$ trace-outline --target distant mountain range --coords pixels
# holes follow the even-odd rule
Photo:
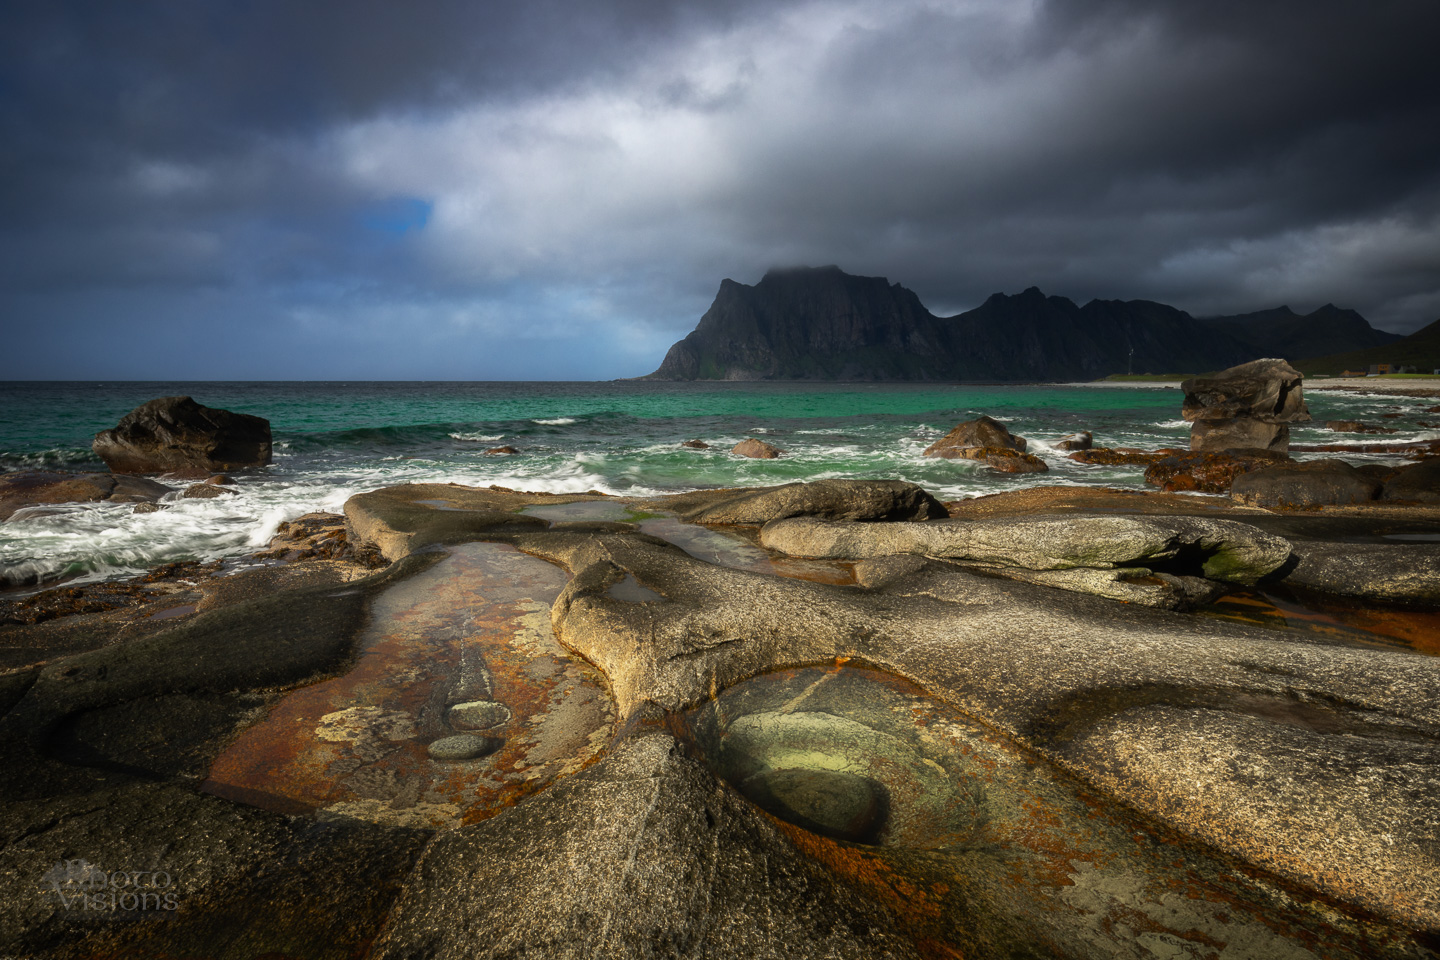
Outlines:
[[[1086,380],[1129,371],[1161,374],[1218,370],[1261,357],[1299,358],[1384,346],[1402,338],[1371,327],[1358,313],[1327,305],[1303,317],[1284,307],[1244,315],[1198,319],[1179,309],[1151,301],[1093,300],[1083,306],[1032,287],[1017,295],[994,294],[979,307],[946,319],[931,314],[912,291],[879,277],[858,277],[830,267],[772,270],[754,287],[726,279],[694,331],[671,347],[659,369],[642,379],[679,380],[836,380],[1045,381]]]

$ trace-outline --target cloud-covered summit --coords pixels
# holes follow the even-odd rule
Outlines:
[[[626,376],[653,368],[669,343],[691,328],[724,276],[754,283],[771,265],[839,262],[852,272],[897,278],[942,314],[1036,284],[1072,298],[1160,299],[1198,315],[1336,302],[1401,333],[1440,317],[1440,111],[1427,79],[1440,11],[1420,2],[1141,3],[1136,0],[1019,2],[579,3],[17,3],[0,13],[0,310],[10,346],[0,377],[584,377]]]

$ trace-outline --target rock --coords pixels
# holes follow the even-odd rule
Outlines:
[[[1022,452],[1026,451],[1027,443],[1023,438],[1015,436],[1000,422],[985,414],[975,420],[962,422],[923,451],[924,456],[931,457],[978,459],[959,452],[968,448],[1002,448]]]
[[[541,958],[700,956],[721,960],[778,957],[800,959],[880,957],[915,960],[921,956],[891,911],[850,886],[801,848],[773,820],[720,781],[668,734],[645,733],[620,740],[603,760],[493,818],[438,835],[372,955],[378,960],[426,957],[449,960],[475,956]]]
[[[797,518],[775,521],[761,529],[761,542],[765,547],[795,556],[856,560],[900,554],[913,554],[1036,571],[1063,571],[1067,575],[1045,579],[1048,584],[1084,587],[1096,583],[1122,583],[1155,572],[1251,585],[1282,567],[1292,553],[1289,541],[1240,522],[1196,517],[1040,517],[1009,520],[944,521],[918,524],[858,524]],[[1068,575],[1078,568],[1124,572],[1120,577],[1076,579]]]
[[[756,525],[787,517],[808,516],[833,520],[926,520],[947,517],[945,506],[919,486],[898,480],[822,480],[743,491],[699,491],[663,499],[657,503],[691,523]]]
[[[1354,599],[1430,605],[1440,604],[1440,543],[1353,543],[1297,542],[1295,551],[1296,565],[1283,579],[1285,585]]]
[[[452,726],[464,730],[484,730],[502,725],[510,720],[512,714],[508,707],[494,701],[483,700],[457,703],[450,706],[447,713],[447,718]]]
[[[1401,468],[1385,480],[1382,495],[1384,499],[1433,503],[1440,502],[1440,458],[1431,458]]]
[[[1327,429],[1337,432],[1394,434],[1399,431],[1392,429],[1367,425],[1359,421],[1327,421],[1325,425]]]
[[[1362,503],[1377,499],[1382,485],[1344,461],[1323,460],[1298,463],[1287,463],[1262,467],[1236,477],[1230,489],[1231,498],[1248,505],[1282,509]]]
[[[692,439],[681,442],[681,446],[693,449],[709,449],[710,445],[698,439]]]
[[[1040,458],[1032,454],[1014,451],[1003,448],[981,448],[983,459],[988,467],[1003,473],[1039,473],[1048,472],[1048,465]]]
[[[115,473],[170,473],[179,476],[205,476],[241,467],[263,466],[271,463],[271,431],[268,419],[202,406],[189,397],[167,397],[147,402],[124,416],[116,427],[96,434],[91,448]]]
[[[462,762],[486,756],[503,746],[503,738],[469,733],[444,737],[430,743],[427,749],[430,757],[437,762],[448,763]]]
[[[1248,418],[1238,418],[1232,421],[1197,421],[1192,425],[1190,449],[1196,452],[1212,451],[1217,452],[1242,449],[1251,450],[1260,449],[1282,454],[1288,454],[1290,433],[1287,424],[1275,424]]]
[[[749,438],[738,443],[732,448],[731,453],[738,456],[762,459],[774,459],[783,455],[784,451],[770,444],[754,438]]]
[[[1068,459],[1081,463],[1096,465],[1150,465],[1168,456],[1183,452],[1172,449],[1165,449],[1157,451],[1144,451],[1127,448],[1102,448],[1075,451],[1068,455]]]
[[[1060,438],[1053,444],[1056,449],[1064,451],[1077,451],[1090,450],[1093,445],[1093,434],[1089,431],[1076,432]]]
[[[487,455],[515,455],[521,453],[518,449],[509,445],[500,446],[489,448],[483,452]]]
[[[180,496],[187,499],[211,499],[235,495],[236,491],[230,490],[223,487],[206,482],[191,485],[184,490]]]
[[[149,479],[100,473],[84,474],[70,474],[54,472],[16,472],[0,475],[0,521],[8,520],[15,512],[25,507],[76,502],[105,502],[150,504],[172,491],[171,487]]]
[[[1222,452],[1180,453],[1165,457],[1152,463],[1145,472],[1145,482],[1168,492],[1193,491],[1211,493],[1224,493],[1229,490],[1236,476],[1288,459],[1285,455],[1264,450],[1231,450]]]
[[[1192,423],[1191,449],[1198,452],[1242,448],[1287,452],[1289,439],[1288,423],[1310,421],[1310,416],[1303,398],[1302,375],[1282,359],[1265,359],[1239,365],[1207,378],[1192,378],[1181,383],[1185,395],[1182,417]]]
[[[137,503],[133,510],[133,514],[146,514],[155,512],[159,512],[162,508],[158,503],[150,502]]]
[[[204,483],[214,485],[234,485],[236,481],[231,476],[224,474],[218,474],[207,478]]]

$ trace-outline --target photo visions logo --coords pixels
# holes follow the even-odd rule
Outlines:
[[[175,879],[166,871],[107,871],[83,859],[59,861],[44,874],[42,879],[59,898],[65,909],[115,911],[174,910],[178,908],[178,893],[173,888]]]

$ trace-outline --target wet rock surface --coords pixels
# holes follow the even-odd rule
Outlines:
[[[738,443],[731,449],[731,453],[737,456],[760,459],[774,459],[783,455],[785,451],[766,442],[753,438],[749,438]]]
[[[974,448],[1004,449],[1022,453],[1026,451],[1027,442],[1024,438],[1013,435],[1003,423],[991,417],[983,415],[977,419],[959,424],[924,450],[923,455],[929,457],[953,458],[960,457],[975,459],[975,457],[967,457],[961,452]]]
[[[1178,613],[1079,591],[1082,580],[1163,584],[1197,604],[1218,584],[1242,597],[1292,582],[1336,596],[1335,582],[1387,576],[1401,585],[1373,603],[1429,604],[1437,543],[1393,538],[1440,536],[1424,506],[1283,515],[1218,499],[1083,490],[1024,491],[952,506],[953,519],[896,519],[871,502],[867,519],[828,517],[835,499],[786,488],[639,501],[428,485],[375,491],[347,503],[347,541],[372,544],[394,562],[370,576],[287,581],[284,565],[210,587],[198,610],[0,674],[1,874],[21,894],[0,905],[0,953],[55,956],[439,957],[506,956],[1426,957],[1440,926],[1440,660],[1403,648],[1240,618]],[[168,870],[177,880],[178,910],[72,912],[41,877],[78,857],[110,870]],[[707,528],[682,519],[720,506],[761,518]],[[321,536],[334,517],[306,521]]]
[[[190,397],[167,397],[149,401],[122,417],[116,427],[97,433],[91,447],[114,473],[166,473],[181,476],[203,477],[237,468],[265,466],[272,460],[270,423],[263,418],[200,405]]]
[[[0,521],[10,520],[15,513],[26,508],[74,502],[97,502],[152,504],[174,488],[146,478],[97,473],[87,474],[73,474],[54,472],[16,472],[0,474]]]

